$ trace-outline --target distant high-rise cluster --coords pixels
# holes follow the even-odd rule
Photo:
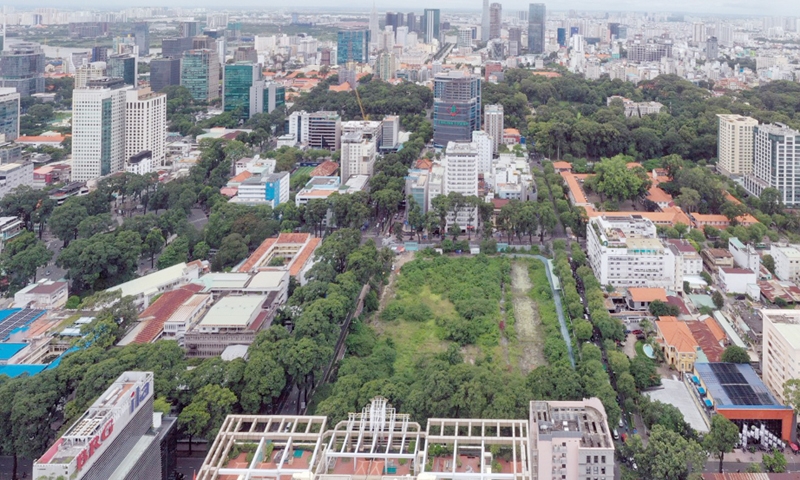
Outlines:
[[[541,3],[533,3],[529,5],[528,26],[528,52],[534,54],[540,54],[544,53],[545,49],[546,19],[546,5]]]
[[[502,5],[499,3],[492,3],[490,7],[490,18],[489,39],[499,39],[501,35],[502,15]]]

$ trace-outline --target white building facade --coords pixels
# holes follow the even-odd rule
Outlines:
[[[166,94],[153,93],[148,90],[127,90],[125,121],[125,156],[126,160],[144,151],[151,151],[152,166],[163,166],[166,158],[167,102]]]
[[[478,195],[478,150],[477,145],[471,142],[449,142],[446,149],[445,166],[445,171],[442,194],[447,195],[452,192],[460,193],[465,197]],[[448,227],[454,222],[464,229],[469,227],[477,228],[477,207],[463,207],[458,209],[455,215],[449,215],[447,223]]]
[[[751,173],[753,164],[753,136],[754,130],[758,125],[758,121],[754,118],[730,114],[719,114],[718,147],[718,158],[717,169],[726,176],[739,176]]]
[[[497,154],[499,147],[503,140],[504,124],[504,116],[503,107],[500,103],[493,105],[488,105],[484,106],[484,131],[492,137],[493,141],[493,154]]]
[[[783,204],[792,207],[800,204],[800,132],[781,124],[758,125],[754,131],[754,160],[751,174],[744,177],[744,187],[751,195],[758,196],[767,188],[776,188],[780,193]]]

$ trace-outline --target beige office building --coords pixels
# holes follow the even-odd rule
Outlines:
[[[718,146],[718,160],[717,167],[720,172],[727,176],[743,176],[752,172],[754,160],[754,130],[758,125],[758,121],[754,118],[731,114],[719,114]]]
[[[770,309],[763,309],[761,313],[763,320],[762,355],[762,373],[763,381],[780,402],[785,404],[785,399],[783,393],[783,386],[786,380],[800,378],[800,311],[796,310]]]

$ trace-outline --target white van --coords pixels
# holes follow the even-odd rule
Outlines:
[[[614,428],[613,433],[613,437],[615,440],[619,440],[619,434],[616,428],[615,430]]]

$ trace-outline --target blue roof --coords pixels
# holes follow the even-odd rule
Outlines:
[[[0,343],[0,360],[6,361],[8,360],[21,350],[27,346],[27,343]]]
[[[695,363],[695,369],[708,393],[713,399],[717,407],[756,408],[770,407],[791,408],[784,407],[774,398],[760,378],[749,364],[737,364],[721,362],[714,363]]]
[[[1,322],[13,314],[18,312],[22,310],[21,308],[15,308],[13,309],[6,309],[0,310],[0,322]]]
[[[25,374],[32,376],[40,372],[45,369],[46,365],[5,365],[0,367],[0,375],[6,375],[12,378]]]

